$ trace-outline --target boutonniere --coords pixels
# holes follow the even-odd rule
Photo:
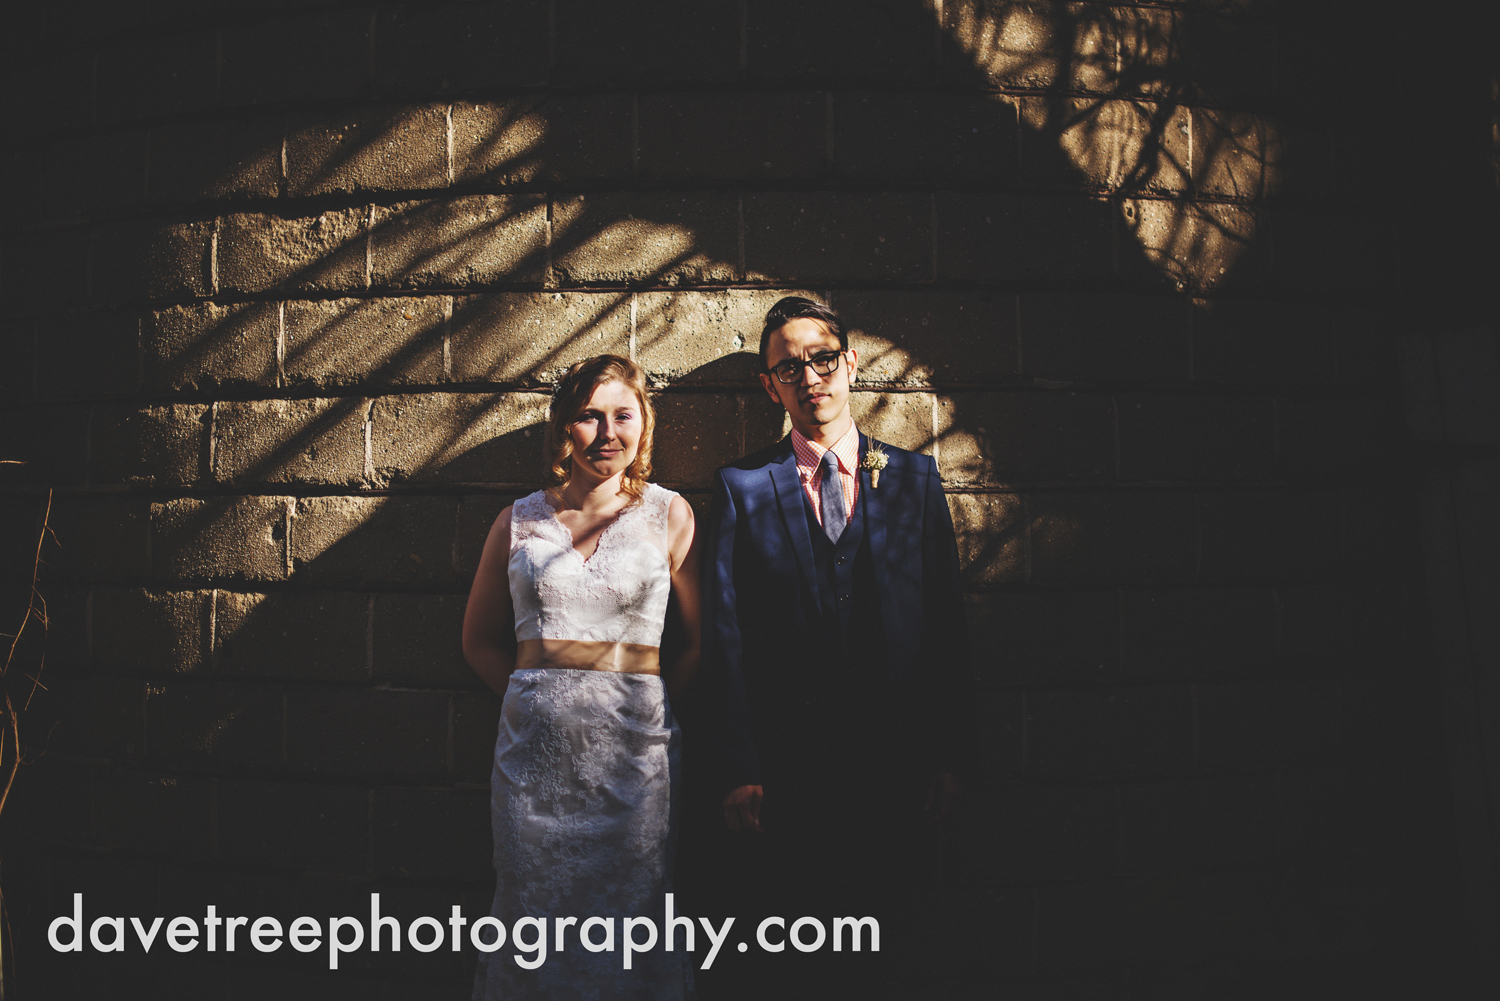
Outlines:
[[[861,460],[861,467],[870,472],[871,489],[878,488],[880,473],[886,466],[888,462],[888,456],[879,443],[871,441],[870,445]]]

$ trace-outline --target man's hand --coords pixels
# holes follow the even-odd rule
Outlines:
[[[951,815],[962,792],[961,786],[957,778],[950,773],[940,772],[933,774],[930,779],[924,808],[924,812],[929,822],[935,823],[943,820]]]
[[[759,818],[763,796],[763,788],[759,785],[747,785],[736,788],[723,799],[723,806],[725,821],[730,830],[736,831],[745,830],[762,831]]]

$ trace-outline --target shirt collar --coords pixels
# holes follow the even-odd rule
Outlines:
[[[840,464],[842,472],[853,475],[858,463],[858,429],[851,421],[851,426],[842,437],[827,448],[809,440],[794,428],[791,432],[792,443],[798,466],[810,471],[816,469],[821,462],[824,452],[832,450]]]

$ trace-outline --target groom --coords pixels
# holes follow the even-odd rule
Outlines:
[[[782,299],[768,312],[760,343],[761,385],[788,413],[793,430],[786,439],[717,471],[704,574],[704,672],[714,739],[719,748],[723,821],[741,834],[742,911],[760,905],[763,915],[810,916],[863,916],[858,908],[909,912],[925,833],[951,810],[968,756],[967,652],[957,553],[950,514],[933,458],[877,442],[857,430],[850,412],[850,394],[859,361],[838,314],[819,302],[796,296]],[[882,953],[897,949],[888,926]]]

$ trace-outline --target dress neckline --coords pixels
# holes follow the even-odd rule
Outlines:
[[[568,538],[568,550],[578,557],[584,566],[588,566],[603,546],[606,539],[628,512],[642,504],[645,496],[644,491],[641,497],[626,503],[603,527],[600,531],[593,550],[586,556],[577,549],[574,534],[558,517],[559,509],[552,504],[552,496],[549,491],[544,490],[542,500],[551,520]],[[652,484],[647,484],[646,489],[650,489]]]

